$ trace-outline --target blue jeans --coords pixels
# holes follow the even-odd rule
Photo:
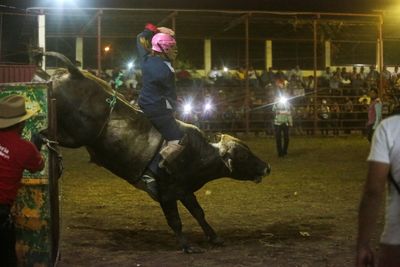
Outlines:
[[[275,131],[276,145],[279,158],[280,157],[285,156],[287,153],[289,142],[289,126],[286,124],[282,124],[280,125],[274,125]],[[283,144],[282,141],[282,137],[283,139]]]
[[[167,141],[177,140],[181,140],[183,136],[183,133],[180,128],[173,114],[172,110],[163,110],[160,112],[147,112],[142,108],[146,117],[150,120],[154,127],[159,131],[163,138]],[[158,152],[154,157],[150,163],[148,167],[154,174],[159,175],[160,171],[158,165],[161,159],[161,156]]]

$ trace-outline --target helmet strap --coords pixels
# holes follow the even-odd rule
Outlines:
[[[158,46],[161,50],[164,55],[168,60],[172,62],[172,61],[169,57],[165,50],[163,48],[158,42],[157,44]]]

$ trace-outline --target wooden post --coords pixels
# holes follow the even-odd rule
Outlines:
[[[314,50],[314,75],[314,120],[314,133],[315,135],[318,126],[317,123],[317,88],[318,90],[317,83],[317,38],[317,19],[319,19],[319,14],[318,14],[316,19],[314,19],[313,24],[314,44],[313,42]]]
[[[249,89],[249,79],[248,75],[249,65],[249,18],[248,15],[245,19],[245,88],[246,92],[245,97],[245,105],[244,103],[245,109],[245,126],[246,134],[250,133],[249,132],[249,114],[250,110],[249,101],[250,94]]]
[[[97,72],[98,76],[100,74],[102,70],[101,61],[102,56],[101,55],[102,51],[101,44],[101,17],[102,11],[101,9],[98,13],[97,22],[97,55],[98,53],[97,60]]]
[[[379,35],[378,39],[379,51],[379,67],[380,77],[379,92],[378,94],[381,99],[386,92],[384,91],[383,84],[383,67],[384,63],[383,54],[383,35],[382,31],[383,19],[382,15],[379,16],[378,29]]]

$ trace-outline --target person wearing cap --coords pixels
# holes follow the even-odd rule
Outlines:
[[[11,207],[16,199],[18,190],[21,186],[22,173],[25,169],[32,173],[42,170],[44,167],[44,160],[36,146],[32,143],[23,139],[21,135],[25,125],[25,121],[34,115],[35,111],[26,110],[25,105],[25,97],[17,95],[11,95],[0,99],[0,266],[17,266],[17,261],[15,249],[15,230],[11,215]],[[40,140],[37,145],[40,146]]]
[[[138,103],[144,114],[167,142],[167,144],[151,162],[146,173],[142,178],[146,185],[152,195],[157,195],[156,186],[154,176],[161,172],[160,167],[172,166],[175,160],[183,150],[182,140],[184,135],[175,119],[174,114],[177,104],[177,97],[175,83],[175,71],[172,64],[177,55],[177,50],[176,41],[174,37],[174,32],[170,29],[162,27],[158,28],[151,24],[147,24],[144,31],[137,36],[137,46],[142,72],[142,88],[139,95]]]

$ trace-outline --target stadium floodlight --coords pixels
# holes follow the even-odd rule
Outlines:
[[[283,105],[287,104],[288,100],[285,96],[280,96],[279,99],[279,103],[283,104]]]
[[[190,114],[192,111],[193,107],[191,103],[186,103],[185,105],[184,103],[183,109],[183,113],[186,115]]]
[[[58,0],[54,1],[45,1],[48,2],[53,3],[59,6],[69,6],[73,5],[72,6],[76,5],[76,0]]]
[[[211,100],[207,100],[204,104],[203,108],[203,112],[205,113],[209,113],[212,112],[212,111],[214,108],[212,103]]]
[[[132,69],[134,66],[134,62],[130,61],[131,62],[128,62],[127,66],[128,70]]]

